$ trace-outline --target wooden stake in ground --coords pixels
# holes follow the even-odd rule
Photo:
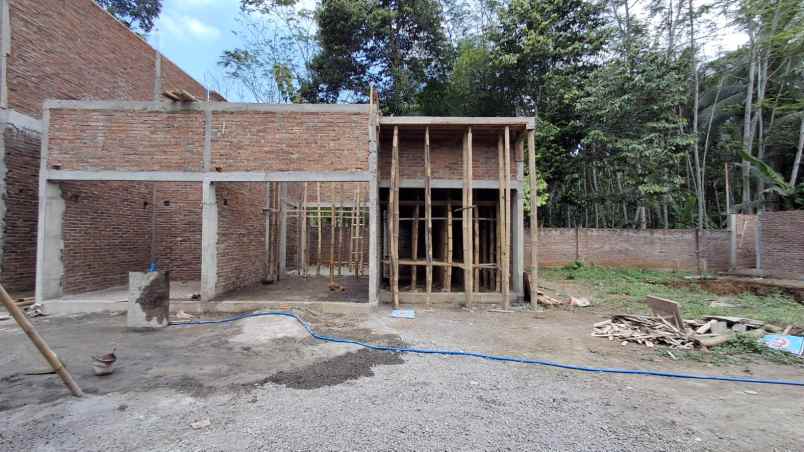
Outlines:
[[[392,153],[389,198],[389,211],[391,219],[389,223],[390,234],[391,272],[391,284],[393,307],[399,308],[399,260],[398,251],[399,229],[399,214],[398,198],[399,191],[397,175],[399,162],[398,129],[396,125],[393,132]]]
[[[464,281],[465,303],[467,307],[471,307],[473,296],[473,243],[472,228],[473,218],[472,205],[473,201],[472,196],[472,129],[468,128],[464,136],[464,153],[463,162],[464,166],[463,201],[463,219],[462,223],[463,241]]]
[[[83,392],[54,352],[50,349],[45,341],[38,333],[20,308],[11,298],[2,285],[0,285],[0,299],[8,312],[15,320],[18,325],[27,335],[55,372],[56,372],[73,395],[79,397],[83,397]]]
[[[432,185],[431,162],[429,132],[429,126],[425,130],[425,202],[426,234],[425,238],[426,242],[426,260],[427,264],[426,271],[426,305],[430,309],[431,299],[433,270],[432,227],[432,202],[431,193]]]
[[[532,305],[536,305],[538,301],[537,293],[538,277],[538,222],[537,209],[538,189],[535,158],[535,134],[534,130],[528,130],[528,164],[530,187],[530,221],[531,263],[529,271],[530,279],[530,299]]]
[[[495,224],[496,234],[496,253],[495,260],[496,264],[495,281],[495,292],[502,292],[502,257],[503,239],[502,232],[504,228],[505,214],[504,215],[505,196],[504,185],[505,181],[504,174],[504,148],[503,137],[500,133],[498,137],[498,206],[496,214],[496,220]]]
[[[447,230],[446,251],[447,255],[446,256],[447,266],[445,270],[445,284],[443,290],[447,292],[451,292],[453,261],[453,212],[451,200],[448,198],[447,207],[447,222],[446,226]]]
[[[503,240],[502,241],[501,257],[502,263],[502,278],[501,278],[503,293],[503,303],[504,309],[510,309],[510,262],[509,258],[510,248],[510,220],[511,216],[510,207],[510,174],[511,170],[510,161],[510,131],[509,127],[505,127],[504,136],[504,171],[503,178],[504,182],[503,186],[504,196],[504,227],[502,233]]]
[[[317,196],[317,240],[317,253],[316,257],[317,263],[317,268],[316,275],[320,276],[322,267],[321,263],[322,253],[322,221],[321,198],[321,189],[320,182],[316,182]]]

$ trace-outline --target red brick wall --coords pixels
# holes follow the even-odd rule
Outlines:
[[[762,269],[771,276],[796,278],[800,279],[804,278],[804,209],[795,211],[773,212],[761,212],[760,217],[763,249],[761,255],[761,261]]]
[[[237,112],[215,112],[213,116],[212,167],[219,167],[224,171],[368,171],[368,113],[270,112],[241,111]]]
[[[63,227],[64,249],[63,253],[64,275],[63,288],[65,294],[95,290],[127,284],[129,271],[146,271],[150,259],[152,219],[152,189],[147,183],[119,182],[66,182],[61,184],[65,207]]]
[[[539,263],[544,266],[562,266],[577,260],[590,264],[617,267],[636,267],[654,269],[693,270],[697,268],[694,230],[645,230],[544,228],[540,230]],[[702,246],[704,257],[708,271],[728,270],[729,242],[729,231],[705,231]],[[525,228],[525,255],[526,267],[530,265],[530,230]]]
[[[463,133],[457,130],[450,133],[443,132],[431,136],[431,170],[433,179],[463,179],[462,144]],[[424,138],[421,133],[412,131],[406,134],[406,129],[401,129],[399,139],[400,179],[424,179]],[[496,134],[474,134],[473,139],[473,180],[499,180]],[[384,128],[380,139],[379,161],[380,180],[388,180],[390,176],[392,149],[392,132]],[[516,176],[515,154],[512,142],[512,156],[511,167],[512,179]]]
[[[736,217],[736,238],[737,260],[736,264],[738,269],[752,269],[756,267],[756,239],[757,215],[750,215],[738,214]]]
[[[48,165],[60,165],[63,170],[186,171],[201,171],[203,166],[204,128],[204,116],[202,112],[192,111],[170,112],[143,112],[100,110],[52,110],[48,133]]]
[[[156,189],[156,208],[157,232],[156,237],[158,266],[160,270],[169,270],[171,281],[199,281],[201,277],[201,247],[203,195],[201,183],[184,183],[162,182],[153,185]]]
[[[4,131],[4,137],[6,157],[6,181],[7,186],[5,198],[7,212],[5,220],[4,239],[4,250],[0,270],[0,280],[6,289],[13,292],[31,291],[34,287],[36,260],[36,238],[38,203],[38,184],[40,137],[38,133],[8,127]]]
[[[90,0],[10,0],[10,16],[12,43],[8,66],[9,108],[39,118],[44,99],[94,99],[153,100],[155,69],[155,50]],[[204,87],[162,57],[163,88],[181,87],[202,99],[206,98]]]
[[[217,288],[221,293],[257,284],[264,278],[266,261],[265,244],[265,217],[262,209],[265,205],[266,188],[264,183],[216,183],[216,197],[218,209]]]

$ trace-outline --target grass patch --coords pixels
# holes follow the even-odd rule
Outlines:
[[[741,316],[784,326],[789,324],[804,325],[804,306],[787,296],[780,293],[774,293],[764,296],[745,293],[734,296],[719,296],[706,291],[684,279],[692,273],[678,272],[669,272],[624,268],[605,268],[575,263],[559,269],[545,269],[540,272],[545,281],[561,281],[566,284],[578,285],[591,293],[593,303],[599,306],[605,306],[616,312],[635,314],[646,314],[650,311],[642,301],[650,294],[679,302],[683,318],[696,319],[708,315]],[[710,306],[714,300],[726,301],[736,307]]]

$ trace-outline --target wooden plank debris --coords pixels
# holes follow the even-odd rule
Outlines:
[[[183,89],[174,89],[172,90],[167,90],[162,93],[164,97],[177,102],[199,102],[199,99],[187,91]]]

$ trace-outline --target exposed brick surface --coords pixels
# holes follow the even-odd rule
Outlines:
[[[561,266],[577,260],[590,264],[617,267],[635,267],[656,269],[693,270],[697,268],[694,230],[643,230],[544,228],[540,230],[539,263],[544,266]],[[728,266],[729,235],[727,231],[705,231],[702,242],[703,254],[708,271],[726,270]],[[526,267],[530,265],[530,231],[525,229],[525,253]]]
[[[736,239],[737,261],[736,265],[738,269],[751,269],[756,267],[756,241],[757,215],[750,215],[738,214],[736,217]]]
[[[171,183],[152,184],[156,189],[156,217],[157,227],[156,239],[157,261],[160,270],[169,270],[171,281],[198,281],[201,277],[201,245],[203,196],[201,183]]]
[[[12,43],[8,66],[9,108],[40,118],[43,99],[98,99],[153,100],[155,71],[155,50],[96,5],[92,0],[10,0],[10,16]],[[204,87],[177,68],[173,63],[162,57],[163,88],[182,88],[202,99],[206,99]]]
[[[48,166],[59,165],[65,170],[187,171],[201,171],[203,167],[204,117],[203,112],[185,111],[168,113],[162,112],[105,111],[86,110],[52,110],[48,133]]]
[[[795,211],[773,212],[761,212],[760,217],[763,248],[761,258],[761,264],[764,271],[773,276],[799,278],[804,278],[804,209]]]
[[[61,184],[65,207],[63,227],[64,245],[63,259],[64,271],[63,289],[66,294],[106,288],[127,284],[129,272],[147,270],[151,249],[152,191],[148,184],[125,182],[66,182]]]
[[[33,290],[36,261],[36,232],[38,205],[38,184],[40,137],[38,133],[8,127],[4,130],[5,160],[7,170],[6,179],[7,188],[5,198],[7,213],[5,218],[4,241],[5,248],[0,269],[0,280],[6,289],[13,292]]]
[[[216,188],[216,197],[218,209],[217,284],[219,292],[226,292],[259,283],[265,276],[266,255],[265,250],[265,217],[262,209],[265,204],[266,188],[264,183],[217,183]]]
[[[238,112],[214,112],[213,117],[212,167],[220,167],[222,171],[368,171],[368,113],[325,113],[315,112],[307,113],[295,112],[283,113],[242,111]]]
[[[433,179],[463,179],[462,144],[462,132],[454,131],[448,134],[443,132],[431,136],[431,169]],[[400,129],[399,141],[400,179],[424,179],[424,136],[419,132],[409,132],[405,129]],[[492,134],[473,135],[473,154],[472,158],[473,180],[498,180],[497,137]],[[379,160],[380,180],[388,180],[390,176],[392,149],[392,132],[384,128],[380,141]],[[512,143],[511,167],[512,179],[516,176],[515,154]]]

